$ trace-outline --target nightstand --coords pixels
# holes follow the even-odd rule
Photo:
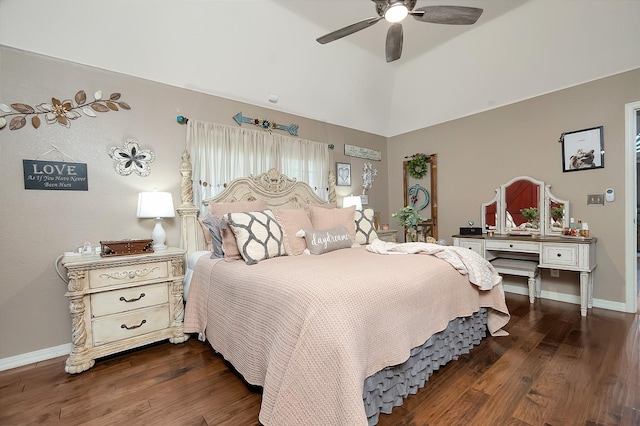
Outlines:
[[[388,230],[377,230],[376,232],[380,240],[388,242],[397,242],[397,230],[390,229]]]
[[[65,371],[69,373],[79,373],[93,367],[95,359],[165,339],[173,343],[182,343],[189,338],[183,331],[184,306],[183,301],[183,259],[186,251],[178,248],[169,248],[155,253],[123,256],[103,257],[97,254],[65,256],[60,263],[66,268],[69,280],[67,294],[72,321],[72,351],[66,362]]]

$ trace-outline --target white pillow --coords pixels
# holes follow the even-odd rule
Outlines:
[[[374,224],[374,215],[375,213],[373,209],[365,209],[361,211],[356,210],[354,216],[355,220],[356,232],[355,236],[357,244],[369,244],[378,238]]]
[[[231,228],[236,238],[237,246],[242,257],[248,265],[255,264],[262,260],[274,257],[285,255],[283,243],[283,233],[281,228],[275,219],[273,212],[268,210],[250,212],[236,213],[229,213],[225,215],[228,224]]]

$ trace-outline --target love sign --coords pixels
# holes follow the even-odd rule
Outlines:
[[[23,160],[23,168],[25,189],[46,190],[73,190],[88,191],[87,167],[87,163],[77,163],[33,160]]]

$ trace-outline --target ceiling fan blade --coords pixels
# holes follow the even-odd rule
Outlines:
[[[331,42],[349,35],[361,30],[369,27],[380,21],[384,17],[376,17],[372,18],[368,18],[332,32],[316,39],[320,44],[325,44]]]
[[[470,25],[475,23],[483,12],[483,9],[471,7],[459,6],[426,6],[415,10],[415,11],[410,14],[417,20],[430,23],[457,25]],[[421,14],[420,12],[425,12]]]
[[[386,62],[392,62],[400,58],[401,56],[403,45],[403,26],[399,23],[393,23],[389,28],[387,33],[386,46],[385,50],[386,54]]]

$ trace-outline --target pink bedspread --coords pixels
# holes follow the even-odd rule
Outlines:
[[[234,365],[249,383],[264,387],[259,419],[264,426],[367,425],[362,398],[363,379],[387,366],[399,364],[408,359],[410,349],[423,343],[433,334],[444,329],[452,318],[471,315],[481,307],[490,307],[488,325],[492,335],[508,322],[509,316],[500,283],[490,290],[481,290],[447,262],[434,256],[418,255],[378,255],[361,247],[336,251],[317,256],[311,255],[273,258],[250,266],[241,261],[229,262],[200,258],[193,276],[185,317],[185,332],[205,333],[212,347]]]

